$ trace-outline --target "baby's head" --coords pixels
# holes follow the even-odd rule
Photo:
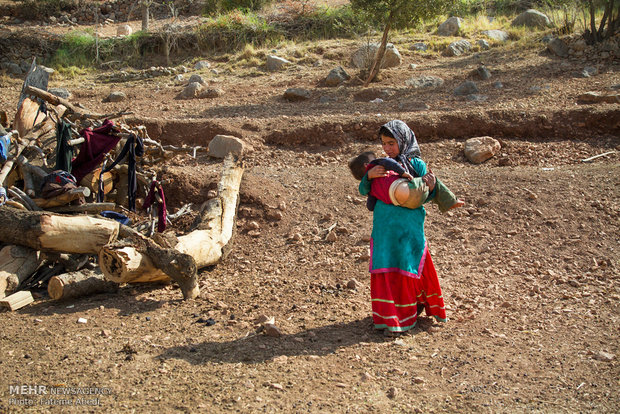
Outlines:
[[[362,180],[366,172],[366,168],[368,164],[376,158],[375,152],[370,151],[366,151],[355,157],[350,160],[348,164],[350,170],[354,177],[358,180]]]

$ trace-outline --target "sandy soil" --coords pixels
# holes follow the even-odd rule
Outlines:
[[[577,105],[577,96],[589,90],[604,92],[620,82],[618,61],[560,60],[541,50],[511,52],[498,48],[458,58],[424,57],[407,48],[415,39],[394,39],[404,58],[403,66],[383,72],[383,79],[366,90],[352,83],[338,88],[321,88],[320,82],[335,65],[345,64],[357,41],[326,42],[319,45],[284,45],[277,51],[297,63],[280,73],[267,73],[260,68],[232,67],[231,60],[210,60],[218,73],[201,71],[209,85],[225,90],[220,98],[182,101],[173,99],[183,88],[171,76],[125,82],[103,82],[110,73],[96,73],[74,83],[53,78],[51,86],[67,86],[75,101],[102,113],[130,107],[136,113],[126,121],[146,124],[152,137],[165,143],[206,145],[216,132],[240,136],[252,149],[246,157],[234,250],[224,262],[201,272],[201,297],[185,302],[175,285],[122,286],[118,292],[59,303],[43,298],[19,311],[1,313],[0,411],[65,412],[60,395],[17,395],[11,385],[98,387],[103,395],[68,395],[74,410],[97,412],[378,412],[382,413],[473,412],[619,412],[619,335],[620,145],[620,104]],[[422,318],[412,334],[390,339],[373,330],[370,312],[368,245],[372,219],[345,164],[349,157],[366,148],[381,150],[375,137],[378,126],[393,118],[403,119],[416,130],[424,159],[451,189],[468,203],[464,208],[445,214],[429,206],[426,231],[448,309],[448,323]],[[166,191],[172,211],[189,202],[199,205],[217,181],[219,165],[201,152],[196,158],[180,155],[159,169],[160,177],[174,179]],[[488,134],[502,140],[501,154],[481,165],[470,164],[462,154],[465,139]],[[471,103],[451,93],[482,61],[493,73],[491,80],[477,81],[486,100]],[[4,77],[0,86],[0,105],[12,116],[22,82]],[[425,75],[441,76],[445,84],[435,89],[414,90],[405,86],[405,79]],[[273,317],[283,336],[272,337],[256,331],[256,321],[262,316]],[[309,101],[290,103],[281,97],[289,86],[311,90]],[[101,103],[113,89],[127,93],[128,102]],[[573,73],[595,64],[600,74],[592,78],[577,78]],[[617,152],[585,164],[580,160],[609,151]],[[171,231],[183,232],[183,219]],[[326,238],[327,229],[333,227],[334,236]],[[384,103],[369,103],[378,96]]]

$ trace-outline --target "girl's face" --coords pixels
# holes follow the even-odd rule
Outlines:
[[[381,139],[383,151],[390,157],[393,158],[397,156],[400,152],[400,151],[397,140],[394,138],[389,137],[384,135],[381,135]]]

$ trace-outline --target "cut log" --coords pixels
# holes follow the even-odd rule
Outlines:
[[[17,111],[15,116],[14,127],[18,132],[20,137],[25,137],[29,131],[31,131],[33,127],[43,122],[47,115],[39,110],[40,106],[39,103],[29,98],[25,98],[22,102]]]
[[[103,211],[109,210],[120,211],[120,208],[117,207],[115,203],[87,203],[82,205],[74,206],[68,205],[57,207],[51,207],[46,210],[61,213],[76,213],[80,212],[99,213]]]
[[[114,241],[118,235],[120,223],[103,218],[97,218],[86,216],[66,216],[58,215],[47,212],[37,212],[23,211],[12,208],[0,207],[0,220],[3,224],[3,230],[0,234],[0,241],[9,244],[15,244],[30,247],[36,250],[43,250],[70,253],[98,254],[100,249],[105,245]]]
[[[48,199],[38,198],[33,200],[36,205],[40,208],[45,209],[52,207],[64,206],[82,197],[88,197],[91,193],[89,188],[85,187],[77,187],[59,195]]]
[[[35,301],[30,291],[19,291],[1,300],[0,301],[0,305],[7,308],[12,311],[17,310]]]
[[[40,256],[38,251],[27,247],[14,245],[10,245],[3,247],[0,251],[0,297],[5,296],[5,292],[11,292],[17,288],[21,282],[25,280],[29,277],[36,271],[40,264]]]
[[[63,300],[73,298],[84,297],[90,295],[99,293],[114,292],[118,290],[118,284],[105,280],[101,271],[97,269],[93,270],[85,270],[81,271],[66,273],[52,277],[48,283],[48,293],[51,298],[55,300]]]
[[[101,172],[101,168],[98,168],[93,171],[85,176],[80,182],[80,185],[84,187],[89,188],[93,194],[97,194],[99,190],[99,180]],[[108,194],[114,187],[114,175],[110,172],[105,172],[103,175],[103,188],[104,194]]]
[[[157,268],[148,256],[139,252],[135,247],[131,246],[122,247],[118,248],[113,246],[104,246],[99,254],[99,265],[104,272],[106,279],[120,284],[125,283],[154,282],[170,281],[170,277],[165,273]]]
[[[116,281],[131,282],[137,278],[144,278],[146,274],[159,278],[162,274],[168,274],[173,280],[178,281],[165,267],[165,259],[175,265],[173,270],[179,268],[177,261],[184,257],[192,257],[197,269],[219,262],[223,255],[223,249],[231,240],[235,226],[236,209],[239,201],[238,196],[243,170],[241,164],[238,159],[229,156],[225,159],[222,176],[218,188],[218,197],[209,201],[200,221],[194,226],[196,230],[178,238],[178,243],[171,249],[164,249],[158,246],[150,239],[146,239],[147,249],[139,249],[131,245],[116,246],[112,245],[103,247],[99,255],[99,265],[108,280]],[[156,253],[158,248],[168,251],[169,257],[160,252],[156,254],[149,253],[148,249]]]

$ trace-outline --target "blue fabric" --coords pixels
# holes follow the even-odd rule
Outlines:
[[[9,137],[5,135],[4,136],[0,136],[0,162],[4,162],[8,159],[8,155],[10,148],[11,141],[10,137]]]
[[[107,218],[113,219],[119,222],[124,225],[129,225],[130,221],[130,219],[126,216],[120,213],[113,211],[101,211],[100,215]]]
[[[415,277],[420,277],[421,267],[421,261],[424,256],[426,245],[426,240],[424,232],[424,223],[426,212],[423,206],[413,209],[386,204],[378,200],[375,206],[373,214],[373,228],[371,236],[371,248],[370,273],[398,272],[406,276]],[[427,171],[426,164],[419,158],[412,158],[409,162],[418,177],[425,175]],[[362,195],[367,195],[370,191],[370,183],[366,174],[360,183],[359,190]],[[428,202],[436,195],[434,190],[425,201]]]

